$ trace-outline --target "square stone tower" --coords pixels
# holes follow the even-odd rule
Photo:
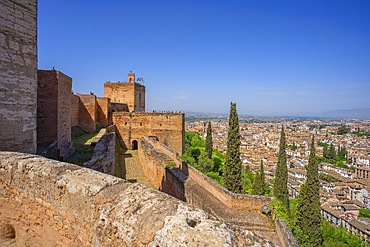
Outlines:
[[[71,102],[72,80],[71,78],[59,71],[53,69],[51,70],[38,70],[37,111],[37,143],[42,146],[46,146],[55,141],[58,143],[59,156],[64,159],[68,157],[70,153],[71,143]]]
[[[115,103],[126,104],[128,108],[129,112],[145,112],[145,86],[139,83],[135,82],[135,73],[129,73],[127,82],[106,82],[104,85],[104,97],[111,99],[111,103]]]
[[[3,0],[0,4],[0,99],[0,150],[7,151],[14,151],[32,153],[36,153],[36,136],[37,74],[37,0]]]

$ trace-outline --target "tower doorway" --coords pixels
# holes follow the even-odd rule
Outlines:
[[[137,140],[133,140],[132,143],[131,149],[133,150],[137,150],[138,148],[138,144]]]

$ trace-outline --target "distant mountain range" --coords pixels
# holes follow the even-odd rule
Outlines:
[[[370,119],[370,108],[355,108],[353,109],[348,109],[332,110],[326,111],[318,114],[317,117],[339,118],[355,118],[366,119]]]
[[[335,118],[339,119],[346,118],[367,119],[370,119],[370,108],[354,108],[352,109],[343,109],[331,110],[323,112],[315,113],[302,113],[297,115],[295,115],[299,117],[320,118]],[[229,115],[226,113],[218,113],[220,114],[215,113],[195,112],[185,112],[188,117],[205,117],[203,116],[212,117],[226,117]],[[294,117],[294,116],[290,116],[284,115],[284,117]],[[248,115],[248,117],[253,117],[252,115]],[[244,117],[247,115],[243,115]],[[274,117],[278,117],[280,116],[276,116]]]

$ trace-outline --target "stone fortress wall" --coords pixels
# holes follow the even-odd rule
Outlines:
[[[177,158],[177,154],[158,141],[153,138],[145,137],[140,140],[139,149],[139,156],[144,172],[154,185],[161,185],[156,188],[160,189],[166,179],[167,172],[166,169],[176,168],[184,174],[179,176],[177,171],[170,174],[180,180],[186,179],[196,183],[201,187],[206,189],[208,193],[219,199],[226,207],[242,210],[261,210],[262,206],[267,205],[272,201],[272,197],[259,196],[244,194],[236,194],[229,191],[205,175],[183,161]],[[190,190],[184,190],[182,195],[181,193],[172,195],[180,199],[183,198],[193,198],[195,197],[188,194],[193,192]],[[167,183],[166,186],[169,190],[179,191],[186,188],[187,181],[183,181],[185,187],[179,188],[171,188],[173,183]],[[196,206],[197,206],[202,202],[185,200],[188,202]],[[198,198],[204,202],[205,198]],[[179,182],[175,182],[174,184],[179,184]],[[170,178],[173,180],[176,178]]]
[[[0,93],[0,150],[17,151],[32,153],[36,152],[36,114],[37,82],[37,0],[2,0],[0,7]]]
[[[78,123],[79,117],[79,100],[80,100],[78,96],[74,94],[72,94],[71,97],[71,120],[70,118],[71,124],[69,125],[74,126],[76,126],[80,124]]]
[[[268,242],[249,231],[217,221],[202,211],[191,207],[170,196],[137,183],[129,183],[125,180],[78,166],[47,159],[39,156],[8,152],[0,152],[0,246],[7,246],[154,246],[240,246],[247,244],[259,246],[267,246]]]
[[[112,103],[117,103],[127,105],[128,112],[145,112],[145,86],[135,82],[135,74],[131,72],[128,74],[128,78],[127,82],[121,83],[123,82],[106,82],[104,85],[104,97],[111,99]]]
[[[69,157],[72,144],[71,135],[71,127],[70,123],[71,113],[71,101],[72,79],[61,72],[53,69],[51,70],[38,70],[37,97],[37,141],[38,145],[46,146],[57,140],[57,148],[59,151],[58,156],[64,159]]]
[[[184,142],[183,144],[184,136],[184,114],[171,112],[157,113],[133,112],[116,112],[112,114],[113,123],[116,125],[117,131],[121,144],[124,148],[137,149],[139,139],[145,136],[155,136],[158,140],[174,150],[179,154],[183,154]]]
[[[107,174],[115,176],[115,132],[110,132],[106,129],[101,129],[99,133],[97,139],[99,140],[95,144],[94,152],[90,161],[84,163],[84,167],[88,168]]]
[[[243,194],[236,194],[229,191],[208,177],[177,157],[177,153],[152,137],[145,137],[140,139],[138,152],[144,174],[150,179],[152,183],[157,189],[188,203],[193,206],[200,208],[213,215],[220,220],[240,225],[246,228],[262,231],[271,231],[271,226],[257,218],[253,220],[249,218],[256,215],[249,214],[250,211],[261,211],[262,206],[271,204],[272,198],[270,197]],[[283,220],[279,219],[275,219],[275,230],[273,230],[282,246],[286,246],[299,247],[292,232]]]

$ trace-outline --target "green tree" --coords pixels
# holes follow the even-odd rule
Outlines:
[[[328,158],[329,157],[328,152],[328,147],[326,143],[324,146],[323,152],[323,156],[324,158]]]
[[[205,141],[201,139],[200,135],[199,134],[198,132],[197,134],[192,137],[191,142],[191,146],[193,147],[197,147],[204,148],[205,146]]]
[[[296,150],[298,148],[294,141],[293,140],[292,150]]]
[[[370,218],[370,209],[366,209],[364,208],[359,210],[359,215],[357,216],[362,217]]]
[[[268,187],[266,188],[265,176],[264,171],[264,165],[262,160],[261,159],[260,170],[261,191],[260,195],[264,195],[266,193],[266,189],[270,189]]]
[[[337,156],[341,158],[342,157],[343,149],[342,151],[341,146],[338,146],[337,151]]]
[[[212,133],[211,122],[209,121],[207,126],[206,137],[205,151],[209,159],[212,159],[213,141],[212,143]]]
[[[261,159],[260,171],[256,173],[254,181],[252,188],[252,194],[257,195],[264,195],[265,193],[266,186],[265,183],[265,177],[263,165],[263,161]]]
[[[298,197],[297,218],[296,225],[302,230],[304,234],[308,236],[307,242],[312,246],[320,246],[322,242],[321,225],[320,205],[320,201],[319,188],[320,188],[318,171],[318,165],[315,158],[315,150],[314,135],[312,139],[310,151],[309,162],[307,168],[307,178],[300,192]]]
[[[229,122],[228,135],[226,157],[223,175],[225,186],[227,189],[235,193],[241,193],[243,188],[242,187],[242,182],[241,178],[242,174],[242,162],[240,158],[240,134],[238,116],[236,108],[236,103],[231,102],[230,105]]]
[[[190,152],[191,156],[192,157],[193,157],[195,161],[198,161],[198,157],[200,156],[201,152],[199,148],[191,148]]]
[[[339,135],[341,135],[346,134],[350,132],[350,128],[346,127],[346,125],[342,125],[338,128],[337,133]]]
[[[286,153],[285,146],[286,148],[286,140],[285,136],[284,127],[282,127],[281,132],[279,149],[277,166],[276,167],[274,185],[273,192],[275,197],[282,202],[288,211],[289,211],[289,195],[287,186],[288,178],[287,162]]]
[[[252,187],[252,194],[255,195],[259,195],[259,194],[261,190],[260,177],[260,173],[257,171],[255,175]]]
[[[214,164],[213,160],[209,158],[207,154],[204,152],[203,152],[199,155],[198,160],[198,164],[204,169],[201,169],[205,172],[209,172],[213,170]]]
[[[335,148],[333,144],[331,142],[329,149],[328,153],[329,152],[328,158],[331,159],[335,159],[336,155]]]

